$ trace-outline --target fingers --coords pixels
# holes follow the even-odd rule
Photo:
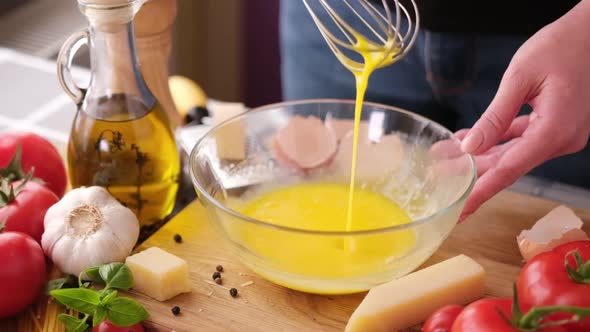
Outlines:
[[[530,121],[532,121],[536,115],[536,113],[532,113],[531,115],[525,115],[517,117],[513,120],[509,127],[504,133],[500,140],[501,141],[507,141],[521,136],[529,125]],[[460,130],[455,133],[455,137],[460,140],[464,140],[470,130],[469,128],[465,128]]]
[[[545,121],[537,121],[534,126],[529,126],[527,131],[524,136],[502,153],[500,158],[495,161],[495,165],[488,169],[485,173],[477,182],[464,208],[462,219],[474,212],[478,207],[497,193],[515,182],[523,175],[543,162],[551,158],[559,148],[559,141],[555,140],[547,139],[547,135],[552,125],[550,120],[545,119]]]
[[[464,158],[465,154],[461,149],[456,139],[448,139],[437,142],[431,147],[430,151],[435,163],[433,166],[433,174],[437,174],[440,176],[447,176],[453,174],[459,174],[465,170],[468,166],[468,160]],[[503,144],[494,146],[485,152],[474,156],[477,167],[478,178],[486,173],[490,168],[494,167],[505,152],[518,142],[519,138],[529,125],[529,116],[521,116],[516,118],[501,140],[509,142]],[[460,140],[468,133],[469,129],[463,129],[455,132],[454,137]]]
[[[496,95],[485,112],[469,132],[462,143],[462,149],[467,153],[476,154],[486,150],[498,143],[509,128],[519,110],[526,101],[532,89],[533,83],[531,76],[522,70],[509,68],[506,72],[501,82]]]
[[[465,128],[467,129],[462,129],[456,132],[455,135],[459,140],[463,140],[468,133],[469,131],[469,129]]]
[[[436,160],[456,158],[465,155],[465,154],[461,149],[459,140],[454,139],[448,139],[435,142],[430,149],[431,156]]]
[[[475,156],[475,161],[477,166],[478,176],[479,178],[484,174],[490,169],[496,166],[506,151],[507,151],[519,141],[519,139],[514,139],[506,143],[492,147],[492,148],[483,154]]]
[[[501,137],[500,141],[507,141],[519,137],[524,133],[528,126],[531,118],[527,115],[516,117],[509,127]]]

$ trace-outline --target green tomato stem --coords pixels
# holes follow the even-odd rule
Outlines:
[[[79,288],[83,288],[83,283],[82,276],[84,273],[85,272],[81,272],[78,277],[78,286]]]
[[[564,262],[566,270],[570,279],[577,283],[590,284],[590,261],[584,261],[581,256],[577,250],[574,250],[566,253]],[[572,267],[569,263],[569,256],[573,256],[577,266],[577,268]]]
[[[83,320],[86,324],[88,326],[87,322],[90,316],[89,314],[84,314],[83,319],[82,317],[82,322]]]
[[[16,188],[14,186],[9,177],[7,178],[0,178],[0,207],[3,207],[13,202],[28,182],[32,179],[34,170],[33,167],[30,172],[25,176]]]
[[[533,308],[526,314],[522,318],[519,323],[519,326],[526,328],[534,328],[539,326],[538,322],[539,322],[545,317],[552,314],[562,312],[572,313],[574,316],[571,321],[578,321],[583,318],[590,316],[590,309],[585,309],[580,307],[570,306],[545,306],[543,307],[537,307]],[[569,320],[564,322],[570,322]]]
[[[10,182],[22,179],[26,177],[26,175],[22,168],[21,159],[22,153],[22,149],[20,143],[16,148],[15,152],[11,160],[8,165],[4,168],[0,169],[0,177],[4,178],[10,181]]]

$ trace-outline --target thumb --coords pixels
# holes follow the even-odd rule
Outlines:
[[[511,64],[505,73],[495,96],[488,108],[470,130],[464,139],[461,146],[462,150],[466,153],[475,154],[483,152],[497,144],[508,129],[522,106],[527,102],[527,99],[532,89],[533,76],[518,68],[512,69],[513,65]]]

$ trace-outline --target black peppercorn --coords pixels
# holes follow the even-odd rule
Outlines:
[[[220,285],[222,284],[222,278],[220,277],[213,280],[215,280],[215,284],[216,283]]]
[[[215,272],[214,274],[213,272],[212,279],[214,280],[218,278],[221,278],[221,274],[219,272]]]
[[[177,234],[174,235],[174,240],[176,243],[180,243],[182,242],[182,238],[181,235]]]
[[[229,291],[230,295],[235,298],[238,294],[238,290],[235,288],[231,288]]]
[[[174,315],[176,316],[180,314],[180,307],[178,306],[174,306],[171,310]]]
[[[219,272],[223,272],[223,266],[222,265],[218,265],[216,268],[217,271]]]

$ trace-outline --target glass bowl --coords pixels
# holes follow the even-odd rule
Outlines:
[[[350,158],[330,157],[328,161],[314,168],[302,169],[276,150],[275,134],[295,119],[312,118],[329,128],[338,141],[338,151],[352,150],[350,138],[354,116],[354,101],[325,99],[279,103],[254,109],[232,118],[216,126],[197,142],[190,155],[190,175],[199,199],[207,210],[210,222],[226,241],[242,263],[265,279],[295,290],[321,294],[344,294],[361,292],[409,273],[421,265],[437,250],[456,224],[466,199],[476,181],[476,168],[473,158],[461,151],[459,142],[448,129],[426,118],[398,108],[372,103],[364,103],[359,134],[358,163],[355,184],[358,188],[377,193],[401,207],[410,218],[410,222],[374,227],[359,225],[353,229],[345,227],[347,218],[342,218],[342,229],[325,229],[326,220],[309,220],[305,226],[257,220],[241,212],[248,203],[267,192],[300,184],[324,183],[348,185],[351,173]],[[297,149],[309,149],[309,146],[296,146]],[[347,202],[339,202],[345,210]]]

